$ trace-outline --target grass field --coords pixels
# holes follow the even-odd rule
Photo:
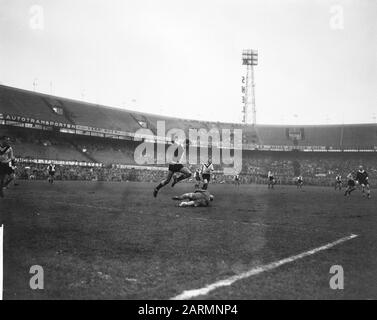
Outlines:
[[[178,208],[170,197],[193,189],[192,184],[184,183],[162,189],[156,199],[152,196],[153,185],[145,183],[56,182],[52,186],[44,181],[21,181],[20,186],[5,190],[5,198],[0,200],[1,221],[4,225],[4,299],[170,299],[188,290],[201,288],[238,275],[246,275],[230,285],[225,284],[203,295],[193,295],[194,299],[377,299],[377,228],[376,195],[369,200],[362,197],[358,190],[348,198],[330,188],[306,187],[300,190],[290,186],[277,186],[273,191],[262,185],[210,185],[209,188],[216,198],[209,208]],[[352,234],[357,237],[268,270],[265,266],[334,242]],[[41,265],[44,270],[44,290],[31,290],[29,286],[31,265]],[[341,265],[344,270],[344,290],[332,290],[329,286],[331,275],[329,271],[332,265]],[[259,266],[259,272],[248,276],[247,272]]]

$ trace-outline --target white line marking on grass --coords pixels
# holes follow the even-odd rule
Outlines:
[[[3,300],[3,225],[1,225],[0,228],[0,300]]]
[[[274,262],[268,264],[255,267],[245,272],[231,277],[227,279],[218,281],[214,283],[199,289],[188,290],[170,299],[172,300],[187,300],[199,296],[206,295],[212,291],[218,288],[232,285],[235,282],[239,280],[245,279],[258,274],[275,269],[283,265],[303,258],[328,249],[342,243],[357,237],[359,235],[351,234],[351,235],[341,238],[335,241],[322,246],[290,257]]]

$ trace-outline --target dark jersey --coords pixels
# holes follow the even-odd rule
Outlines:
[[[356,180],[359,181],[360,184],[363,184],[368,183],[368,175],[366,171],[364,170],[358,170],[356,176]]]

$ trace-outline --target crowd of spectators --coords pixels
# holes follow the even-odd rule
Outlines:
[[[73,165],[56,165],[55,180],[74,180],[97,181],[136,181],[153,182],[161,180],[165,175],[167,171],[159,170],[155,170],[132,168],[118,168],[114,166],[104,167],[92,167]],[[24,163],[18,163],[17,165],[16,174],[18,179],[31,180],[44,180],[48,178],[49,172],[46,164]]]
[[[371,181],[377,181],[377,163],[375,155],[344,155],[338,154],[333,156],[324,154],[320,155],[305,154],[295,155],[288,153],[279,158],[279,154],[269,155],[265,154],[264,157],[262,151],[256,156],[248,157],[244,157],[243,162],[243,172],[252,182],[259,183],[267,183],[267,171],[271,171],[279,183],[286,184],[292,184],[299,175],[303,176],[305,184],[316,185],[333,185],[336,174],[342,175],[344,182],[348,173],[355,172],[361,164],[367,172]]]
[[[355,160],[351,160],[335,163],[329,160],[325,160],[321,159],[317,161],[309,160],[286,160],[280,161],[265,159],[250,159],[244,164],[243,169],[240,175],[240,182],[244,184],[267,184],[267,171],[271,171],[275,177],[277,184],[295,184],[295,180],[298,175],[302,175],[304,179],[304,183],[308,185],[315,185],[330,186],[334,184],[336,174],[342,174],[344,182],[346,179],[346,175],[357,170],[360,162]],[[153,169],[135,168],[121,168],[117,166],[90,167],[86,166],[70,165],[57,165],[55,180],[75,180],[98,181],[126,181],[157,182],[165,177],[167,171],[160,168]],[[42,180],[48,178],[47,164],[23,163],[17,165],[17,175],[18,179],[33,179]],[[211,183],[232,183],[234,180],[234,176],[224,175],[221,171],[216,170],[212,177]],[[377,167],[374,162],[369,162],[363,161],[364,168],[369,174],[372,186],[374,181],[377,181]],[[190,166],[190,170],[194,172],[196,166]]]
[[[18,128],[9,128],[2,133],[12,137],[12,144],[14,148],[16,157],[24,158],[30,158],[30,163],[18,163],[17,173],[18,179],[48,179],[47,164],[38,164],[32,163],[31,159],[57,159],[71,161],[91,162],[104,165],[100,167],[72,165],[57,165],[56,180],[134,181],[157,182],[165,176],[166,172],[160,168],[120,168],[119,164],[128,165],[136,165],[134,158],[134,151],[139,143],[135,141],[107,139],[92,137],[24,129]],[[344,181],[348,173],[355,171],[362,164],[369,175],[372,183],[377,180],[377,162],[375,153],[352,153],[308,152],[250,151],[244,150],[242,154],[242,170],[240,174],[240,182],[247,184],[251,183],[262,184],[267,183],[267,174],[270,170],[275,177],[278,184],[293,184],[299,175],[303,176],[305,184],[320,185],[333,185],[336,174],[341,174]],[[222,174],[223,165],[215,163],[215,172],[212,178],[212,183],[228,183],[233,182],[234,177]],[[199,166],[189,166],[192,173]]]

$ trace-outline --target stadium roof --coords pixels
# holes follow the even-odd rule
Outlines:
[[[209,130],[213,128],[222,129],[231,129],[242,128],[244,137],[244,143],[249,143],[261,145],[283,145],[324,146],[339,148],[349,147],[368,148],[377,147],[377,124],[299,125],[258,125],[254,127],[250,125],[182,119],[106,106],[34,92],[8,86],[0,85],[0,113],[4,115],[12,115],[85,126],[130,132],[134,132],[141,128],[150,128],[155,134],[157,121],[165,121],[166,130],[174,128],[186,130],[192,128]]]

